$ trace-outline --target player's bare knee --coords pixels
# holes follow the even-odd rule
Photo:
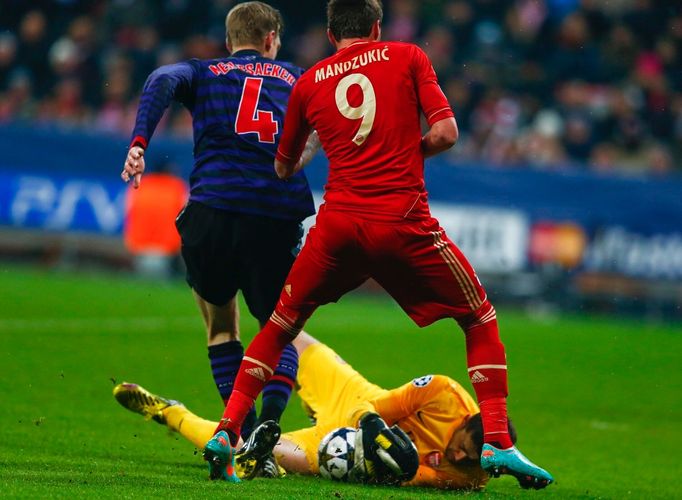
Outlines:
[[[239,312],[236,297],[232,297],[225,305],[216,305],[209,302],[199,295],[196,290],[192,290],[197,304],[204,320],[207,334],[207,341],[208,345],[215,345],[235,340],[239,340]]]
[[[226,342],[238,340],[240,339],[238,323],[235,320],[235,316],[224,311],[213,311],[213,314],[209,314],[206,323],[206,328],[208,345],[215,345]]]

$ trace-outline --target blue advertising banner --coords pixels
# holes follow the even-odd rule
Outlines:
[[[11,172],[0,170],[0,226],[52,231],[84,232],[111,235],[121,234],[123,224],[125,185],[114,178],[73,177],[62,174],[16,174]]]
[[[574,221],[590,229],[601,227],[621,225],[643,234],[682,232],[682,176],[654,177],[631,177],[611,175],[601,175],[581,170],[542,171],[520,168],[495,168],[480,166],[453,166],[440,162],[427,162],[425,171],[429,193],[432,199],[443,200],[464,204],[476,204],[522,210],[535,221],[544,219]]]
[[[479,270],[485,272],[511,272],[550,262],[558,263],[565,268],[664,280],[682,280],[682,176],[669,176],[664,178],[607,176],[579,170],[541,171],[525,168],[500,168],[477,165],[454,165],[440,158],[427,161],[425,173],[434,214]],[[125,186],[118,178],[127,148],[126,138],[44,129],[31,129],[3,126],[0,131],[0,225],[51,231],[71,231],[110,235],[121,234],[124,215]],[[152,172],[162,165],[187,178],[192,164],[192,145],[188,142],[154,138],[146,156],[148,168]],[[312,188],[321,193],[326,180],[327,165],[324,157],[320,155],[305,169]]]

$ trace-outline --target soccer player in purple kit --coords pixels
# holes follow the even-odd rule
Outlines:
[[[144,155],[157,124],[172,100],[182,103],[193,116],[194,163],[190,178],[190,200],[175,221],[182,240],[182,254],[187,270],[187,278],[205,323],[208,337],[208,352],[214,380],[224,402],[229,399],[244,351],[239,336],[239,313],[236,295],[240,289],[250,312],[263,326],[273,311],[288,272],[299,250],[303,232],[301,221],[314,213],[314,204],[307,180],[302,172],[283,183],[273,170],[273,163],[290,93],[302,70],[294,65],[274,60],[281,46],[282,18],[278,11],[265,3],[255,1],[241,3],[232,8],[226,17],[227,47],[231,54],[228,58],[204,61],[195,59],[158,68],[148,78],[143,89],[132,139],[121,177],[138,189],[145,167]],[[287,346],[263,395],[262,409],[257,423],[253,407],[243,437],[259,423],[271,420],[278,421],[285,407],[296,379],[298,356],[293,346]],[[319,145],[313,132],[304,160],[309,162]],[[234,479],[228,470],[226,480]]]

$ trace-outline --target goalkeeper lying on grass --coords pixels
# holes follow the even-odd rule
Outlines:
[[[361,471],[358,479],[366,481],[378,480],[376,473],[383,471],[380,478],[406,479],[402,484],[454,489],[475,489],[483,487],[489,478],[479,463],[482,446],[482,426],[478,407],[471,396],[455,381],[443,375],[430,375],[418,378],[396,389],[386,390],[370,383],[328,347],[303,332],[292,342],[299,353],[298,392],[315,424],[310,427],[279,435],[279,429],[273,422],[255,431],[241,454],[237,453],[237,473],[243,477],[251,477],[263,472],[258,470],[262,464],[250,459],[267,455],[273,446],[278,463],[288,472],[303,474],[319,474],[317,457],[318,447],[323,437],[332,430],[344,426],[358,427],[363,430],[366,458],[374,462],[375,470]],[[214,433],[217,423],[200,418],[178,403],[152,395],[138,385],[124,383],[113,388],[116,399],[125,407],[155,420],[178,432],[201,449]],[[384,464],[392,459],[378,457],[371,441],[381,432],[393,440],[395,436],[389,427],[395,424],[404,431],[416,447],[417,457],[410,456],[414,449],[399,446],[399,435],[388,450],[402,471],[392,470]],[[510,427],[510,432],[515,441],[515,432]]]

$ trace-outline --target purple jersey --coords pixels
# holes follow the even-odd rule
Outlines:
[[[314,213],[314,204],[306,177],[301,171],[287,181],[280,180],[275,173],[273,163],[283,124],[288,99],[292,89],[302,70],[294,65],[265,58],[254,50],[242,50],[227,58],[204,61],[196,59],[161,67],[154,71],[146,81],[140,101],[132,143],[146,147],[161,117],[172,100],[182,103],[193,114],[194,164],[190,179],[190,200],[223,210],[287,219],[300,220]]]

